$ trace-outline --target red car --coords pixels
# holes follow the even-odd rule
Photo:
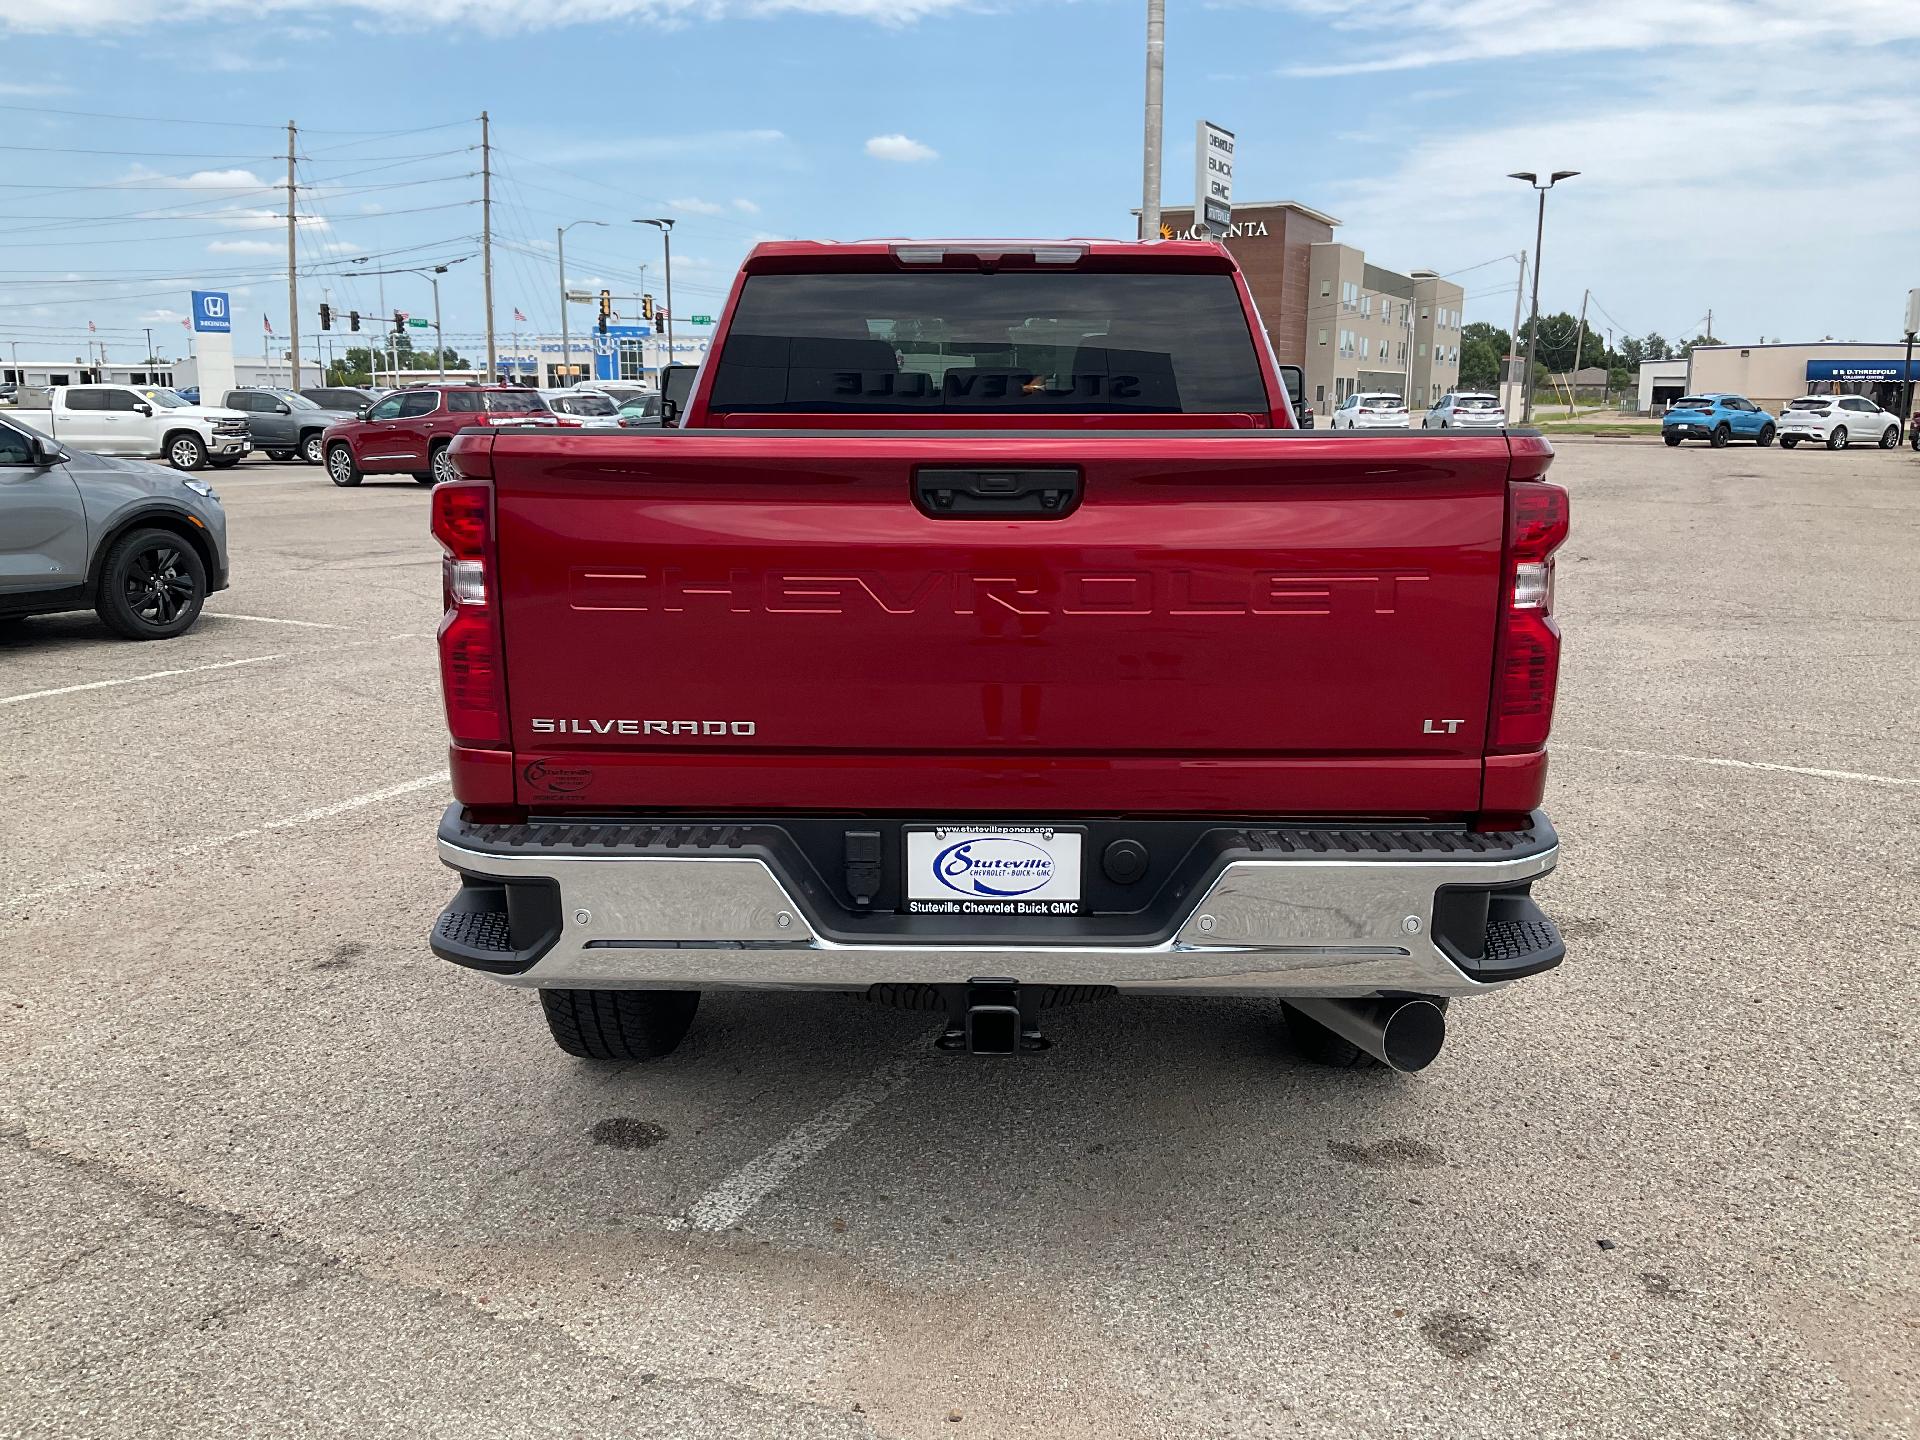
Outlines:
[[[431,485],[455,477],[446,456],[453,437],[462,429],[473,425],[550,426],[557,420],[539,393],[520,387],[492,385],[447,385],[394,391],[373,404],[360,418],[328,427],[323,440],[327,473],[336,486],[357,486],[367,474],[411,474],[420,484]]]

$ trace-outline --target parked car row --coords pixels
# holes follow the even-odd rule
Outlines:
[[[1496,395],[1478,392],[1447,393],[1432,405],[1421,418],[1420,429],[1499,429],[1509,424],[1506,410]],[[1335,430],[1411,429],[1411,414],[1402,396],[1393,392],[1372,391],[1350,394],[1333,410],[1329,426]]]
[[[1670,448],[1689,440],[1701,440],[1718,449],[1739,439],[1767,448],[1778,439],[1783,448],[1791,449],[1808,440],[1832,449],[1843,449],[1853,445],[1875,445],[1889,450],[1899,445],[1904,428],[1899,415],[1886,410],[1867,397],[1855,395],[1808,395],[1791,401],[1777,417],[1736,393],[1714,392],[1683,396],[1671,404],[1662,419],[1662,438]]]

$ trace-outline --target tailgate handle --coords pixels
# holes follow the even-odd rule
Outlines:
[[[945,519],[1059,518],[1071,512],[1080,501],[1082,481],[1080,471],[1074,467],[1004,468],[922,467],[915,472],[914,499],[919,509],[930,517]]]

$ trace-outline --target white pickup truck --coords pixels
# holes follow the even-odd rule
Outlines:
[[[17,406],[5,413],[75,449],[102,455],[165,460],[177,469],[193,472],[209,464],[223,468],[236,464],[251,450],[247,417],[237,410],[192,405],[167,389],[109,384],[85,384],[42,389],[20,389]]]

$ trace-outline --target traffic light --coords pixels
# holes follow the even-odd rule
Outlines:
[[[598,328],[601,334],[606,334],[608,327],[608,322],[612,314],[611,291],[603,288],[599,293],[598,310]]]
[[[393,329],[396,334],[404,332],[406,325],[406,317],[404,312],[397,310],[393,314]]]
[[[320,326],[323,331],[331,329],[332,312],[329,304],[323,302],[319,308]]]
[[[654,301],[651,294],[642,294],[642,318],[650,323],[654,318]]]
[[[358,332],[361,327],[361,319],[360,314],[356,309],[350,312],[350,327],[352,332]]]

